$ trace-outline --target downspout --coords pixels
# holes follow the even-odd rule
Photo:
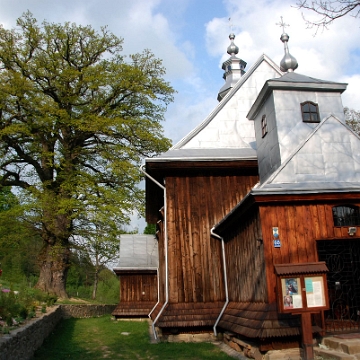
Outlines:
[[[222,248],[223,271],[224,275],[225,291],[226,301],[213,327],[214,334],[215,338],[217,336],[217,332],[216,328],[223,314],[224,313],[229,302],[228,290],[227,279],[227,274],[226,261],[225,250],[224,241],[223,237],[220,236],[214,232],[215,227],[213,227],[210,232],[212,236],[213,236],[221,240]]]
[[[151,318],[151,315],[158,305],[160,301],[160,288],[159,271],[159,265],[157,268],[157,296],[158,300],[157,302],[148,315],[149,318]],[[160,219],[157,223],[161,222],[161,220]]]
[[[157,294],[158,300],[157,302],[150,312],[149,311],[148,317],[151,318],[151,315],[158,305],[160,301],[159,302],[160,296],[160,291],[159,274],[159,268],[157,268]]]
[[[155,340],[158,338],[155,329],[155,325],[168,303],[169,298],[168,279],[168,245],[167,222],[167,209],[166,192],[166,188],[155,179],[146,173],[144,169],[145,165],[141,165],[139,169],[142,173],[157,185],[164,191],[164,223],[165,257],[165,301],[160,311],[157,316],[153,322],[152,327]],[[158,294],[160,293],[159,286],[160,288],[159,277],[159,272],[158,275]]]

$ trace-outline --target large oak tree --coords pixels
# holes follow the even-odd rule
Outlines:
[[[28,206],[28,220],[41,235],[44,245],[39,257],[40,267],[39,288],[66,298],[66,278],[72,241],[88,226],[85,221],[87,214],[95,211],[102,217],[122,225],[127,222],[130,211],[143,205],[143,192],[136,186],[139,180],[138,166],[142,159],[166,150],[171,142],[163,136],[161,123],[167,105],[173,98],[173,89],[164,79],[165,71],[161,62],[148,50],[125,58],[121,56],[122,40],[104,28],[97,32],[89,26],[78,26],[70,23],[58,24],[44,22],[40,25],[29,11],[18,19],[16,28],[8,30],[0,27],[0,185],[16,187]]]

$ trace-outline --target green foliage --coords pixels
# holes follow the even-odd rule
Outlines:
[[[17,197],[12,193],[8,187],[1,187],[0,192],[0,267],[3,271],[2,278],[15,283],[21,283],[25,279],[29,280],[31,278],[38,275],[37,256],[42,246],[42,242],[38,235],[32,230],[24,220],[24,208],[20,205]]]
[[[16,301],[15,296],[13,292],[6,293],[2,292],[0,292],[0,317],[6,322],[8,326],[12,326],[12,318],[14,318],[20,314],[21,309],[21,305]]]
[[[70,319],[64,320],[59,324],[54,332],[45,340],[43,346],[34,354],[34,359],[41,360],[49,359],[56,360],[71,358],[72,359],[78,359],[97,360],[102,358],[117,359],[137,359],[198,360],[219,360],[232,359],[213,344],[207,343],[169,343],[149,344],[148,325],[147,321],[139,322],[113,321],[108,315],[104,317],[87,319]],[[122,335],[125,333],[129,335]]]
[[[8,30],[0,27],[0,157],[0,185],[17,187],[22,197],[21,203],[27,207],[26,220],[44,241],[42,263],[52,265],[64,275],[53,277],[46,273],[47,265],[40,269],[39,286],[43,287],[54,279],[65,279],[61,282],[43,289],[63,296],[68,266],[68,257],[71,241],[90,230],[96,220],[117,229],[128,222],[132,209],[143,210],[144,192],[136,186],[140,179],[138,167],[143,157],[152,156],[169,148],[171,142],[163,136],[161,124],[167,104],[173,100],[174,91],[164,79],[165,71],[160,60],[155,58],[149,49],[125,59],[121,54],[122,40],[104,28],[97,32],[89,26],[80,26],[68,23],[62,25],[44,22],[40,25],[29,11],[17,20],[17,29]]]
[[[104,268],[99,274],[99,281],[96,300],[101,303],[108,304],[118,304],[120,296],[120,282],[117,276],[113,272],[108,269]]]
[[[155,236],[156,232],[156,224],[147,224],[147,225],[144,230],[144,234],[148,234],[150,235],[154,234]]]
[[[67,287],[67,291],[70,297],[80,298],[86,300],[92,299],[93,283],[95,274],[93,268],[89,267],[90,268],[76,266],[72,266],[69,272]],[[115,274],[107,268],[103,268],[99,274],[99,280],[96,299],[96,303],[111,304],[116,304],[119,302],[120,286],[119,280]]]
[[[7,327],[12,327],[14,324],[14,320],[19,324],[27,318],[35,317],[36,305],[43,304],[41,308],[46,310],[46,306],[53,305],[57,299],[48,295],[38,290],[26,288],[25,287],[20,290],[15,292],[15,291],[6,292],[0,291],[0,318],[6,322]],[[2,333],[6,333],[8,329],[1,325],[0,330]]]

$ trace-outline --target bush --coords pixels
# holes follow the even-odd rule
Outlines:
[[[2,326],[0,325],[1,332],[4,333],[9,329],[5,330],[4,323],[9,327],[14,326],[14,320],[19,323],[28,318],[32,318],[36,316],[36,307],[42,304],[42,312],[46,312],[46,306],[52,305],[56,302],[57,298],[56,296],[42,292],[36,289],[28,288],[23,287],[19,292],[10,291],[6,292],[0,291],[0,317],[3,321]]]

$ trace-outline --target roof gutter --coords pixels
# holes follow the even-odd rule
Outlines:
[[[217,332],[216,328],[220,320],[228,305],[229,301],[228,291],[227,278],[226,258],[225,251],[224,241],[223,237],[220,236],[214,232],[215,227],[213,227],[210,231],[211,235],[221,240],[222,248],[223,271],[225,288],[225,292],[226,300],[224,305],[213,327],[214,334],[215,338],[217,336]]]
[[[155,324],[156,324],[161,315],[168,303],[169,298],[168,275],[168,244],[167,221],[167,217],[166,188],[155,179],[148,174],[144,169],[145,165],[141,165],[139,169],[142,173],[157,185],[164,191],[164,224],[165,260],[165,301],[161,309],[152,324],[152,327],[155,340],[159,339],[158,338],[155,328]],[[158,270],[158,301],[157,303],[148,315],[149,317],[159,303],[160,301],[160,289],[159,274]]]

